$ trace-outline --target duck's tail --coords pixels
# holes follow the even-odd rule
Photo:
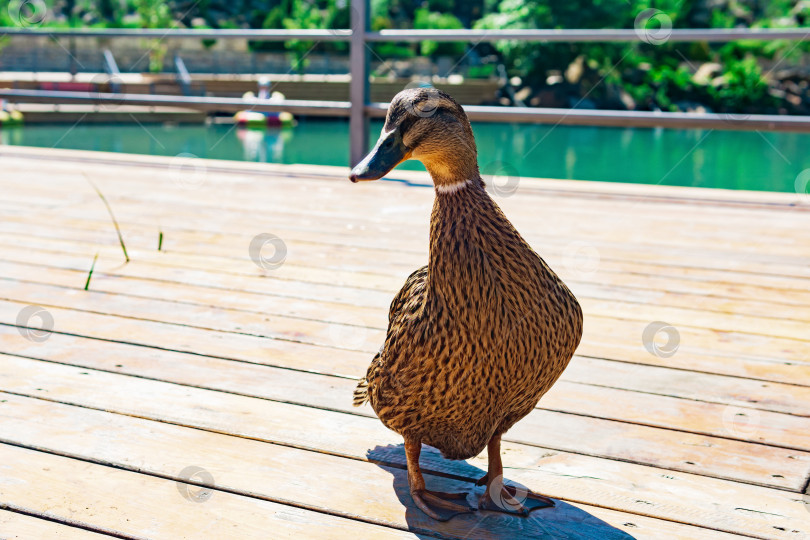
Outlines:
[[[353,395],[353,406],[357,407],[361,406],[369,400],[368,391],[368,382],[366,378],[362,378],[358,383]]]

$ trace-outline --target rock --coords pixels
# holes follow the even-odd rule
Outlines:
[[[793,81],[783,81],[783,86],[786,91],[793,94],[797,94],[797,95],[801,94],[801,90],[800,85]]]
[[[577,84],[581,79],[585,69],[585,59],[584,55],[580,55],[569,65],[565,72],[565,78],[569,83],[573,84]]]
[[[636,105],[635,101],[626,91],[622,89],[619,93],[619,98],[622,103],[627,110],[636,110]]]
[[[530,96],[532,91],[531,87],[527,86],[520,89],[520,90],[515,93],[515,101],[525,102]]]
[[[702,63],[693,76],[694,82],[701,85],[709,84],[715,74],[722,72],[722,65],[718,63],[710,62]]]

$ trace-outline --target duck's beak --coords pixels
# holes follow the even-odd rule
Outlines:
[[[388,132],[383,132],[372,151],[358,164],[353,168],[349,176],[352,182],[376,180],[381,178],[400,163],[410,157],[411,151],[404,145],[398,127]]]

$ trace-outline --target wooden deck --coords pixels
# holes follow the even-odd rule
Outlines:
[[[736,535],[773,539],[810,538],[810,496],[806,496],[810,459],[810,201],[801,196],[523,179],[515,196],[495,196],[509,217],[578,295],[585,312],[585,335],[577,354],[561,380],[533,412],[504,437],[506,478],[559,500],[556,508],[536,511],[528,519],[483,512],[436,524],[414,508],[408,492],[400,437],[382,427],[369,408],[351,408],[352,388],[383,340],[388,304],[408,273],[425,262],[432,189],[389,181],[352,186],[338,168],[206,162],[183,170],[175,159],[2,147],[0,153],[0,538],[336,538],[729,538]],[[445,490],[470,489],[486,467],[485,457],[450,463],[427,448],[422,457],[428,486]],[[286,259],[267,251],[264,269],[249,258],[250,241],[263,232],[278,236],[286,247]],[[659,320],[675,329],[679,342],[671,355],[662,329],[651,352],[643,344],[644,329]],[[119,222],[131,261],[126,265],[110,217],[87,178],[102,190]],[[53,321],[51,333],[30,331],[42,325],[32,305]],[[426,184],[424,175],[399,173],[395,176]],[[87,292],[88,269],[99,254]]]

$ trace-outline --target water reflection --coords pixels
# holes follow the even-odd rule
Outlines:
[[[479,124],[474,126],[481,165],[496,162],[507,164],[523,177],[538,177],[793,192],[796,176],[810,167],[810,134],[694,130],[644,129],[513,124]],[[227,125],[101,125],[97,124],[59,125],[27,125],[15,128],[0,128],[1,144],[53,147],[173,156],[182,153],[217,159],[348,166],[348,123],[344,120],[301,117],[293,129],[246,130]],[[409,161],[399,167],[411,170],[425,170],[418,162]],[[371,122],[371,139],[376,140],[382,121]]]
[[[284,146],[285,140],[289,140],[293,136],[289,129],[278,129],[274,128],[260,129],[238,128],[236,131],[236,135],[243,147],[243,155],[242,160],[247,161],[269,162],[276,163],[283,162]]]

